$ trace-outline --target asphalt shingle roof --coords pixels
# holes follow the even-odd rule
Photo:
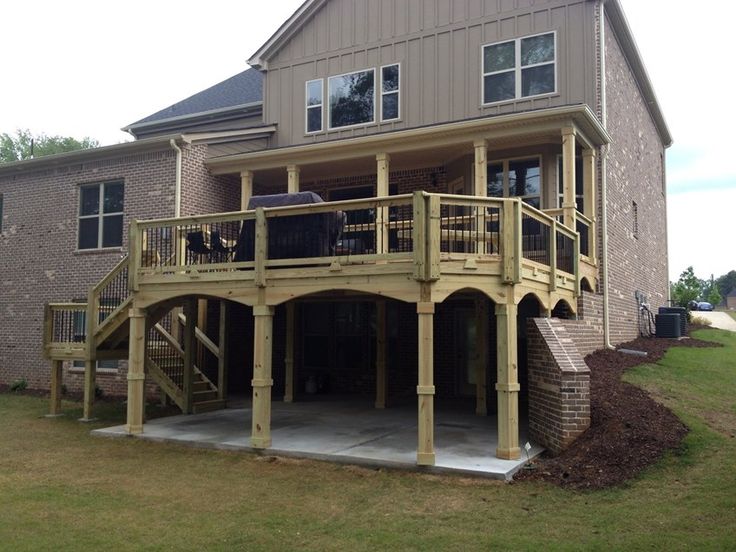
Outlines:
[[[140,124],[148,123],[225,108],[262,101],[262,89],[263,75],[255,69],[247,69],[247,70],[149,116],[128,126],[133,127]]]

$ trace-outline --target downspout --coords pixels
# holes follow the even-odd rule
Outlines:
[[[171,147],[175,150],[176,154],[175,197],[175,218],[180,218],[181,214],[181,203],[182,157],[182,150],[177,144],[175,139],[171,139],[170,142]]]
[[[601,260],[602,266],[603,290],[603,314],[604,346],[609,349],[613,349],[610,340],[610,314],[608,260],[608,228],[607,205],[607,156],[609,152],[610,144],[605,144],[601,150],[601,192],[602,214],[601,228],[602,238],[601,242],[602,250]],[[606,69],[605,26],[605,0],[600,3],[600,39],[601,60],[600,64],[601,78],[601,120],[603,127],[607,129]]]

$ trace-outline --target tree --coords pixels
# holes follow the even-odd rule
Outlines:
[[[716,279],[716,285],[721,296],[721,297],[725,297],[732,291],[736,288],[736,270],[732,270],[726,274]]]
[[[55,154],[98,147],[99,141],[86,137],[80,140],[70,137],[39,135],[34,136],[29,130],[18,129],[14,136],[7,133],[0,134],[0,163],[12,162]]]
[[[719,291],[717,286],[713,285],[705,297],[707,302],[708,302],[715,306],[719,305],[722,301],[722,297]]]
[[[691,265],[681,274],[679,280],[672,285],[671,296],[673,301],[678,305],[686,308],[689,302],[697,300],[700,296],[703,285],[703,282],[695,276],[693,267]]]

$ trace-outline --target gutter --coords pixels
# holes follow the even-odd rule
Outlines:
[[[176,153],[176,171],[175,194],[175,218],[181,218],[181,194],[182,172],[182,149],[177,144],[175,139],[171,139],[170,144]]]
[[[614,349],[610,341],[610,312],[609,289],[608,258],[608,227],[607,204],[607,159],[610,145],[606,144],[601,149],[601,192],[602,214],[601,228],[602,238],[601,242],[602,250],[601,261],[602,267],[604,347],[608,349]],[[601,122],[604,130],[607,126],[606,66],[605,35],[605,2],[600,2],[600,42],[601,60],[600,64],[601,78]]]

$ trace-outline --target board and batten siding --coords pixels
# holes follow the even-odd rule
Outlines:
[[[330,0],[305,23],[302,28],[269,59],[265,87],[265,122],[279,124],[274,146],[283,146],[356,136],[478,117],[565,105],[586,103],[594,108],[596,104],[595,21],[595,0]],[[305,135],[305,83],[310,80],[393,63],[401,63],[401,120]],[[481,96],[481,45],[555,30],[557,34],[557,93],[551,96],[515,101],[484,107]]]

